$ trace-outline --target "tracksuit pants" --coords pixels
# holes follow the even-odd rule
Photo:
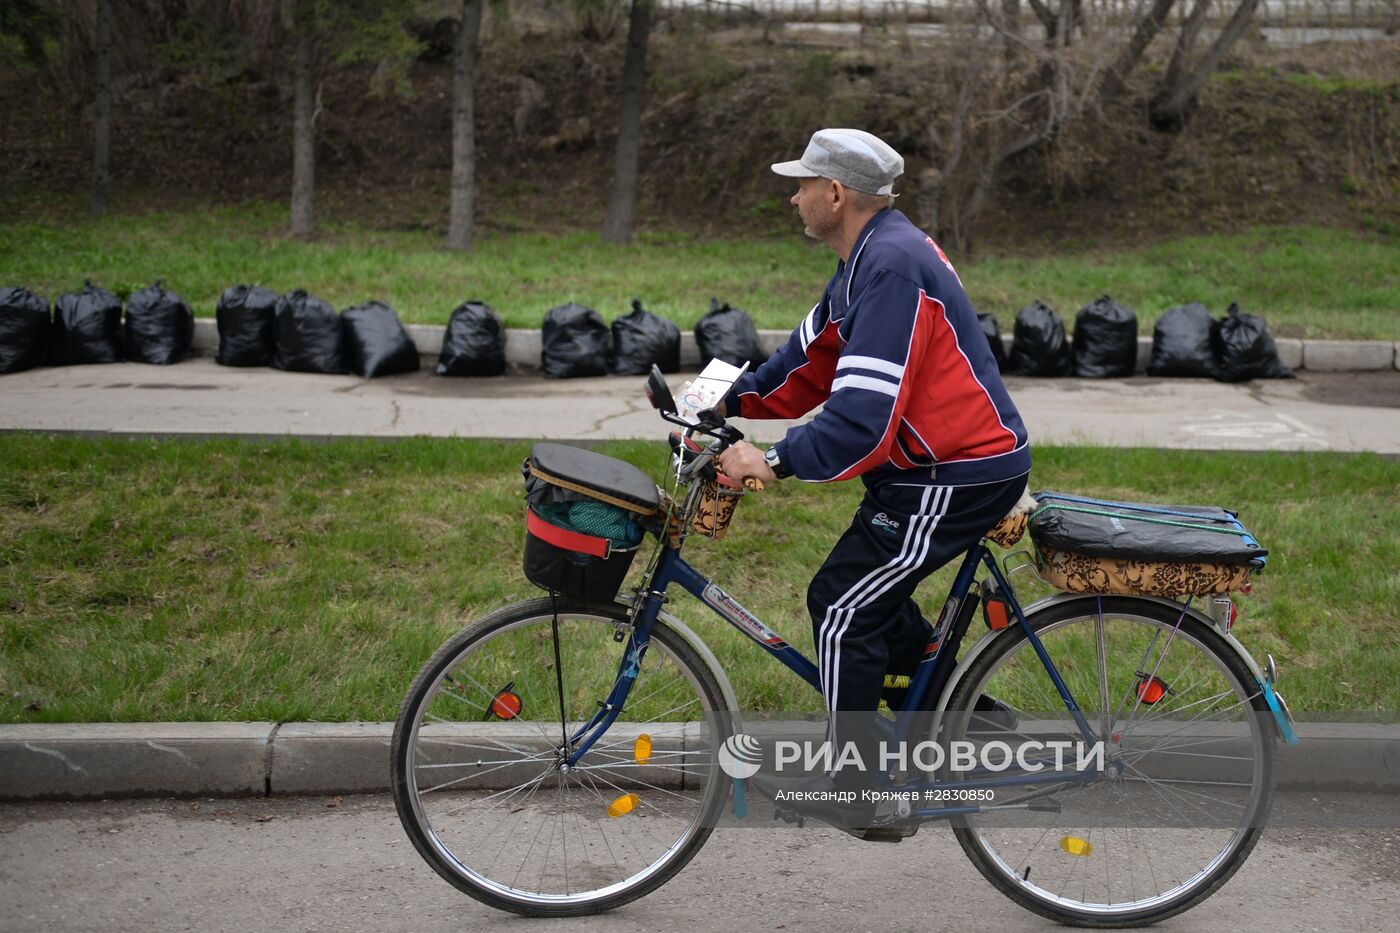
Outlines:
[[[998,483],[974,486],[911,485],[889,482],[869,485],[851,523],[809,585],[807,600],[812,621],[822,690],[833,725],[832,738],[859,742],[864,758],[871,754],[857,722],[878,708],[885,674],[911,674],[923,658],[933,630],[912,597],[917,585],[929,575],[963,553],[1014,507],[1027,485],[1025,476]]]

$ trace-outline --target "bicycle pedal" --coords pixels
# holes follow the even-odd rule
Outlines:
[[[912,822],[869,827],[861,829],[851,829],[845,830],[851,835],[863,841],[896,844],[901,842],[906,838],[915,834],[918,828],[918,822]]]
[[[790,809],[779,807],[775,807],[773,819],[780,820],[788,824],[795,824],[799,828],[805,827],[805,816]]]

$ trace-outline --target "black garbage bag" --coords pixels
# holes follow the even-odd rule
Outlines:
[[[1072,355],[1061,318],[1053,309],[1038,300],[1018,312],[1014,326],[1014,339],[1008,364],[1010,372],[1030,376],[1061,377],[1071,375],[1073,367]]]
[[[125,350],[128,361],[159,365],[176,364],[188,355],[192,340],[194,327],[194,315],[188,304],[178,294],[163,287],[162,280],[157,279],[152,286],[136,291],[128,300],[125,325]]]
[[[51,317],[48,302],[22,286],[0,288],[0,373],[11,373],[26,370],[42,364],[47,350]]]
[[[1214,322],[1208,309],[1200,303],[1191,303],[1170,309],[1154,324],[1152,351],[1146,374],[1156,377],[1189,377],[1212,378],[1216,375],[1211,337]]]
[[[442,376],[501,376],[506,370],[505,345],[505,331],[498,313],[485,303],[475,300],[467,300],[453,311],[446,329],[435,374]]]
[[[1109,296],[1105,295],[1081,309],[1076,316],[1072,347],[1073,373],[1076,377],[1097,378],[1131,377],[1136,369],[1137,353],[1137,320],[1135,312],[1113,301]]]
[[[977,316],[983,333],[987,338],[991,350],[999,371],[1005,371],[1007,367],[1007,356],[998,322],[994,314],[986,312],[979,312]]]
[[[419,355],[415,344],[392,307],[376,300],[346,309],[341,315],[346,363],[352,373],[368,378],[417,371],[420,365]]]
[[[574,303],[550,309],[545,318],[542,331],[542,367],[545,378],[568,378],[605,375],[608,371],[611,346],[610,332],[597,311]]]
[[[680,330],[674,323],[645,310],[639,299],[633,298],[631,312],[614,320],[611,326],[614,358],[611,372],[620,375],[647,375],[653,365],[658,365],[663,373],[674,373],[680,370]]]
[[[272,364],[275,368],[291,371],[333,374],[347,373],[341,322],[333,307],[323,300],[307,294],[305,290],[297,289],[279,298],[276,313],[276,344]]]
[[[694,331],[702,361],[702,366],[717,358],[736,366],[741,366],[747,361],[752,371],[768,358],[763,350],[753,321],[746,312],[712,298],[709,310],[696,325]]]
[[[56,302],[50,346],[50,362],[54,365],[102,364],[123,361],[122,304],[117,296],[93,285],[89,280],[81,291],[62,295]]]
[[[1232,303],[1227,310],[1227,316],[1212,327],[1211,340],[1216,370],[1215,378],[1227,382],[1241,382],[1257,378],[1272,379],[1295,378],[1295,374],[1280,360],[1275,342],[1263,318],[1241,311],[1237,303]]]
[[[216,320],[220,339],[216,359],[219,364],[229,366],[271,366],[276,346],[276,312],[279,296],[277,292],[269,288],[239,284],[232,286],[223,292],[216,309]]]

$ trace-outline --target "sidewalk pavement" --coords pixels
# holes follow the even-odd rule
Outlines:
[[[204,356],[169,367],[121,364],[42,368],[0,377],[0,430],[69,431],[107,435],[374,437],[443,436],[580,441],[663,437],[666,427],[643,398],[641,376],[548,380],[534,374],[475,379],[438,377],[429,370],[378,379],[222,367]],[[1209,380],[1134,378],[1113,380],[1008,378],[1007,384],[1035,443],[1199,449],[1372,451],[1400,456],[1400,370],[1301,374],[1298,379],[1226,384]],[[765,443],[778,439],[794,421],[739,422],[753,440]],[[668,377],[674,391],[694,370]]]
[[[0,800],[79,799],[138,796],[244,796],[373,793],[387,790],[392,723],[196,723],[11,724],[0,727]],[[1400,792],[1400,724],[1298,722],[1299,746],[1278,745],[1275,779],[1278,788]],[[487,723],[480,726],[485,731],[503,724]]]

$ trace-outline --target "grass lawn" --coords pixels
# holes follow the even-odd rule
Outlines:
[[[493,607],[538,594],[519,569],[523,530],[519,465],[528,445],[430,439],[367,442],[123,441],[8,433],[0,440],[0,722],[164,720],[390,720],[416,669],[447,636]],[[1236,508],[1273,554],[1234,631],[1256,655],[1276,654],[1291,703],[1301,711],[1400,710],[1400,464],[1371,455],[1194,453],[1177,451],[1038,448],[1033,485],[1163,501],[1214,503]],[[856,484],[821,486],[785,483],[744,503],[728,539],[692,543],[690,558],[806,652],[811,648],[803,597],[807,580],[847,521],[859,491]],[[687,596],[678,593],[672,609],[711,642],[747,708],[793,709],[798,681]],[[656,471],[663,451],[659,442],[606,444],[605,451]],[[919,592],[929,613],[940,604],[952,574],[945,568]]]
[[[836,265],[829,250],[800,236],[706,240],[679,233],[643,233],[633,247],[606,246],[592,233],[485,233],[469,256],[447,252],[438,233],[390,231],[329,224],[314,242],[290,240],[284,208],[264,205],[191,212],[123,215],[56,225],[37,223],[0,224],[0,285],[25,284],[51,299],[89,279],[123,296],[159,277],[190,301],[200,316],[211,316],[220,291],[237,282],[261,283],[284,291],[302,287],[342,308],[370,299],[388,300],[407,321],[440,325],[464,298],[481,298],[497,308],[511,327],[538,327],[549,308],[574,300],[595,308],[608,320],[627,312],[635,295],[651,310],[689,328],[703,314],[712,295],[750,312],[760,327],[790,329],[813,303]],[[989,257],[973,263],[954,260],[978,310],[993,311],[1008,332],[1017,310],[1038,298],[1054,306],[1071,325],[1078,308],[1105,293],[1136,310],[1143,335],[1167,307],[1198,300],[1220,315],[1231,301],[1266,317],[1276,336],[1400,340],[1400,239],[1300,226],[1180,239],[1132,250],[1075,252],[1031,258]]]

